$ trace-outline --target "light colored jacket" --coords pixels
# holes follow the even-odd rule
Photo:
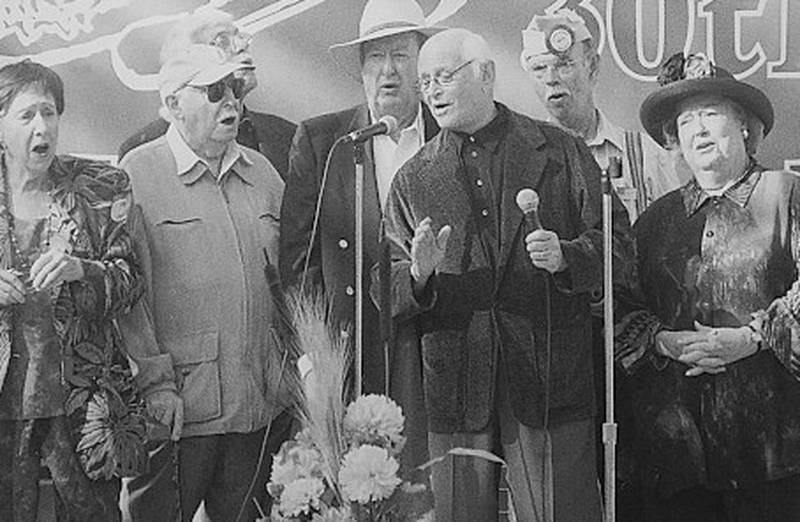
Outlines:
[[[175,386],[184,400],[185,418],[183,436],[256,431],[280,411],[275,405],[281,365],[280,345],[274,325],[275,309],[265,271],[267,262],[277,266],[279,215],[283,183],[273,166],[259,153],[232,143],[224,158],[218,180],[196,158],[173,128],[167,134],[128,153],[121,165],[131,176],[133,191],[141,210],[140,250],[150,251],[143,262],[149,288],[142,306],[120,323],[132,356],[139,363],[139,386],[147,392]]]

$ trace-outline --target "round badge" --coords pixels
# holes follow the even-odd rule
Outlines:
[[[566,26],[560,25],[553,28],[547,40],[547,46],[551,52],[561,54],[567,52],[574,45],[574,33]]]
[[[110,209],[110,215],[111,219],[115,222],[122,222],[126,219],[131,206],[131,198],[127,195],[113,202]]]

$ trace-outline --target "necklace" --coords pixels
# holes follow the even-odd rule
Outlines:
[[[32,263],[29,257],[22,252],[19,245],[16,230],[15,218],[10,205],[11,194],[7,171],[4,161],[0,163],[3,179],[3,189],[0,201],[0,219],[5,220],[5,230],[9,247],[6,252],[4,266],[22,280],[28,291],[33,290],[30,278],[30,271]],[[44,228],[39,234],[40,251],[44,252],[49,249],[51,232],[51,212],[49,212],[48,217],[44,218]],[[5,239],[0,236],[0,240]]]

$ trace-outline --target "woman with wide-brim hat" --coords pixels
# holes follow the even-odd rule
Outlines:
[[[658,88],[643,101],[640,114],[644,129],[690,169],[694,177],[682,187],[658,199],[639,219],[635,227],[640,291],[638,301],[620,300],[628,312],[617,327],[616,359],[630,376],[637,441],[637,460],[644,483],[645,521],[796,521],[800,515],[800,347],[795,340],[800,332],[800,283],[800,178],[791,172],[764,170],[753,157],[759,142],[774,127],[773,107],[763,91],[737,80],[703,56],[677,54],[663,65]]]

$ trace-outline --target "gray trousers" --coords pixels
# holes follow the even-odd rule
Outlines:
[[[596,475],[595,460],[594,425],[592,418],[551,426],[547,431],[528,427],[518,422],[512,414],[505,389],[498,389],[496,412],[486,429],[480,432],[458,433],[429,433],[429,450],[432,458],[446,454],[448,450],[458,447],[478,449],[493,452],[500,451],[507,464],[508,477],[515,513],[519,522],[600,522],[602,518],[601,498]],[[459,522],[464,521],[489,522],[498,520],[498,501],[499,465],[476,457],[453,456],[432,467],[432,482],[437,522]]]

